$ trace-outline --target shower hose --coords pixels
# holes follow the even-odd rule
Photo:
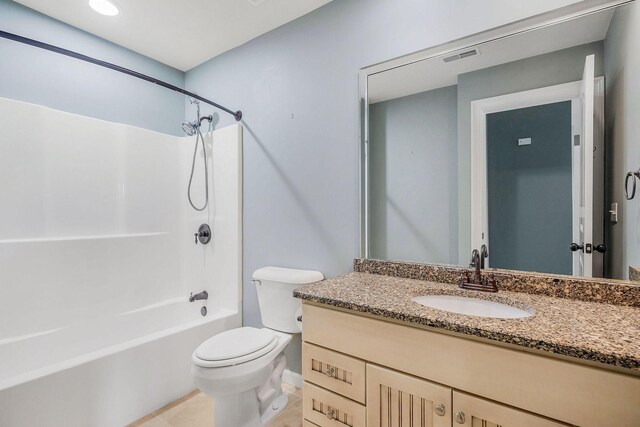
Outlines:
[[[205,143],[203,136],[198,126],[196,129],[196,139],[193,156],[191,172],[188,185],[188,198],[189,202],[193,208],[197,211],[203,211],[208,205],[209,197],[208,174],[207,155]],[[202,148],[203,152],[203,157],[205,180],[205,201],[203,206],[199,208],[194,203],[191,196],[191,192],[192,184],[194,173],[199,141],[201,141]]]

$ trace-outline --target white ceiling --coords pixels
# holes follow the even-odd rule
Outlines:
[[[613,9],[570,20],[563,23],[523,33],[477,46],[481,54],[456,61],[445,63],[441,57],[432,58],[369,76],[368,81],[368,91],[369,103],[374,103],[457,84],[458,75],[489,67],[604,39],[613,14]],[[464,49],[460,52],[465,52],[470,49]],[[452,53],[443,56],[449,57]]]
[[[304,15],[332,0],[268,0],[264,1],[234,0],[113,0],[121,12],[115,17],[102,16],[90,8],[87,0],[16,0],[17,2],[50,16],[181,70],[186,71],[218,55]]]

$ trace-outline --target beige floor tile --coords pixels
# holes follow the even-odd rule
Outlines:
[[[169,424],[158,417],[155,417],[141,424],[138,425],[141,427],[171,427],[170,424]]]
[[[213,426],[213,401],[201,392],[173,408],[157,416],[172,427],[209,427]]]
[[[194,391],[172,403],[148,415],[133,423],[128,427],[214,427],[214,402],[209,397],[198,391]],[[289,397],[288,404],[284,411],[269,423],[269,427],[302,427],[302,391],[292,386],[283,383],[283,390]],[[231,427],[229,426],[217,426],[221,427]]]

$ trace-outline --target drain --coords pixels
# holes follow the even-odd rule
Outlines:
[[[204,306],[202,306],[200,311],[202,316],[206,316],[207,314],[207,308]]]

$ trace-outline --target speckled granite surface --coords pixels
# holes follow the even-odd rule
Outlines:
[[[618,280],[575,278],[571,276],[556,275],[508,270],[489,269],[483,270],[483,274],[494,273],[499,289],[508,291],[572,299],[590,302],[598,302],[625,306],[640,307],[640,286],[631,282]],[[354,259],[354,271],[406,278],[425,280],[441,283],[456,284],[461,273],[472,270],[457,266],[412,263],[363,259]]]
[[[442,329],[461,334],[470,335],[529,348],[633,370],[637,374],[640,369],[640,308],[574,300],[507,291],[501,291],[496,294],[463,290],[450,284],[356,272],[301,287],[294,292],[294,296],[301,299],[406,322]],[[509,304],[535,313],[531,317],[519,319],[502,319],[467,316],[429,308],[411,301],[414,297],[429,294],[462,295],[476,297]]]

